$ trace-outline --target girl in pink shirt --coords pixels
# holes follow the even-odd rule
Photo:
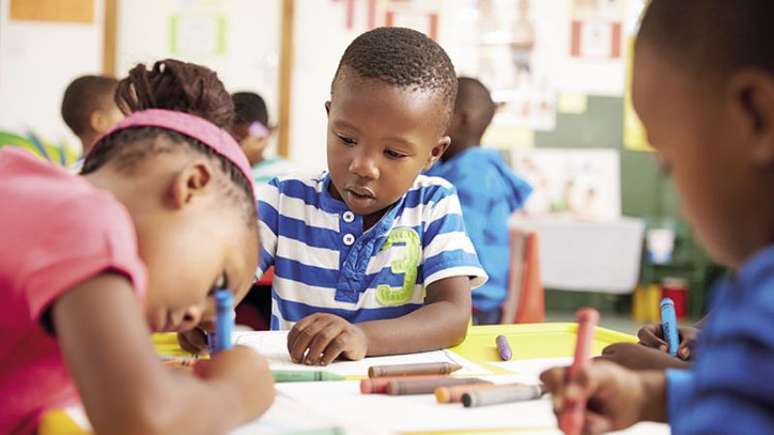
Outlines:
[[[80,398],[96,432],[219,434],[264,412],[273,400],[272,380],[265,360],[247,348],[236,347],[196,366],[192,374],[171,371],[162,364],[148,339],[151,331],[186,331],[200,324],[210,328],[214,324],[213,290],[227,287],[240,301],[251,285],[257,261],[257,224],[249,165],[238,145],[223,128],[229,128],[234,114],[231,99],[214,72],[197,65],[168,60],[157,62],[150,71],[140,64],[119,84],[115,100],[128,117],[98,141],[85,161],[81,176],[75,176],[17,150],[0,150],[0,299],[0,433],[34,433],[41,413],[47,408],[64,406]]]

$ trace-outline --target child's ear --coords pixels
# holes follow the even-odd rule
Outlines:
[[[169,195],[173,207],[177,209],[181,209],[186,207],[192,203],[194,199],[207,194],[211,187],[212,183],[212,167],[206,162],[202,160],[197,160],[186,166],[175,175],[169,188]]]
[[[770,168],[774,167],[774,81],[769,74],[756,70],[749,70],[734,75],[729,81],[729,89],[733,99],[737,104],[738,112],[742,121],[741,130],[746,132],[750,142],[750,156],[755,166]]]
[[[437,162],[441,158],[444,153],[448,148],[451,142],[451,138],[448,136],[444,136],[439,139],[436,145],[432,149],[430,155],[423,169],[425,171],[430,169],[436,161]]]
[[[329,115],[330,113],[331,101],[326,101],[325,104],[326,115]]]
[[[97,133],[101,134],[106,132],[111,128],[110,121],[104,112],[100,110],[94,110],[89,117],[89,125],[92,130]]]

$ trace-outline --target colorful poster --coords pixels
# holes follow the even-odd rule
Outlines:
[[[515,149],[511,151],[511,165],[518,174],[526,178],[535,189],[525,205],[525,211],[530,215],[537,216],[550,214],[555,215],[564,215],[593,220],[602,220],[618,218],[621,214],[620,187],[620,166],[618,150],[610,149]]]
[[[493,98],[500,106],[492,124],[492,128],[528,128],[536,130],[551,130],[555,127],[556,105],[556,93],[554,88],[549,54],[552,46],[550,7],[544,2],[532,0],[503,1],[497,0],[478,0],[477,5],[477,18],[473,24],[475,28],[473,33],[477,35],[476,60],[471,71],[465,72],[478,78],[490,88]]]

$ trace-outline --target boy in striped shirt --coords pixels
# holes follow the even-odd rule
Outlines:
[[[443,49],[420,32],[399,28],[379,28],[361,35],[346,49],[332,83],[331,100],[324,105],[328,114],[327,148],[328,172],[313,178],[280,177],[257,189],[262,251],[258,275],[274,265],[271,329],[289,329],[288,348],[293,361],[326,365],[337,358],[360,359],[365,356],[414,352],[453,346],[464,339],[471,312],[471,289],[485,283],[486,277],[464,227],[459,201],[452,185],[440,179],[419,175],[441,157],[451,141],[445,134],[453,110],[457,81],[453,66]]]

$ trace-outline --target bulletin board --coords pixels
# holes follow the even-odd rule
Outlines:
[[[11,20],[26,21],[69,22],[73,23],[94,23],[94,0],[11,0],[10,7],[10,16]]]

